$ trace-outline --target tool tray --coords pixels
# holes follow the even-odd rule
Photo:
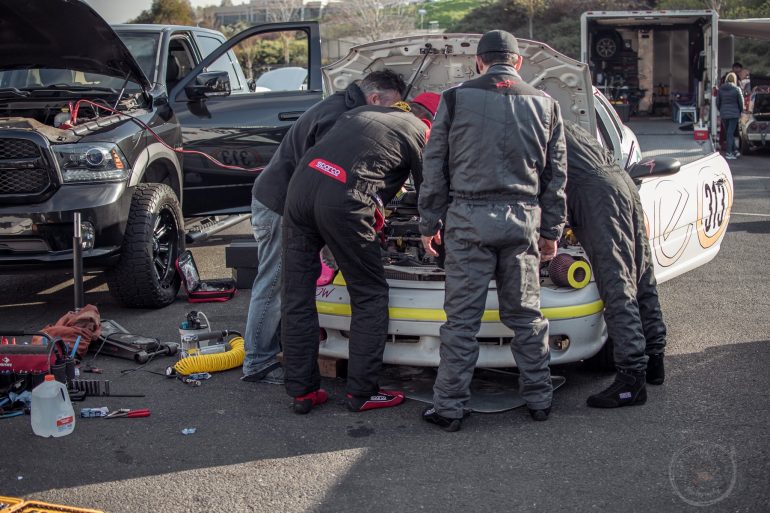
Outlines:
[[[234,279],[206,280],[201,280],[198,270],[191,252],[187,249],[177,257],[176,268],[181,278],[182,284],[188,297],[188,302],[192,303],[213,302],[221,302],[229,300],[234,296],[236,289],[236,285]]]

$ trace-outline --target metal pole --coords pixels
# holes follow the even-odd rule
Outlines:
[[[84,306],[83,273],[82,248],[81,216],[80,212],[74,212],[73,261],[74,298],[74,308],[76,312]]]

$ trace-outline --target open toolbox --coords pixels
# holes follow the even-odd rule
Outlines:
[[[222,302],[231,299],[234,295],[236,290],[235,281],[231,279],[207,280],[201,280],[200,275],[192,254],[189,250],[186,250],[177,257],[176,267],[182,281],[182,284],[188,297],[188,301],[192,303],[211,302]]]

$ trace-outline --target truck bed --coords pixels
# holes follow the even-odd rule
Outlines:
[[[635,133],[639,142],[643,158],[659,156],[677,157],[683,165],[693,162],[713,152],[713,147],[710,141],[706,141],[701,144],[694,140],[693,131],[679,130],[680,125],[667,118],[635,118],[625,124]],[[687,123],[680,126],[687,126]]]

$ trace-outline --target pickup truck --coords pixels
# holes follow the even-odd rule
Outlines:
[[[249,213],[251,188],[256,174],[269,160],[289,126],[307,108],[321,99],[320,38],[316,22],[270,24],[253,27],[226,41],[220,32],[193,27],[154,25],[108,25],[91,7],[79,0],[36,0],[32,2],[0,0],[0,137],[0,274],[43,267],[72,265],[75,212],[80,212],[84,266],[106,269],[110,292],[125,306],[160,307],[173,302],[181,284],[174,265],[185,244],[185,218]],[[233,49],[250,37],[278,41],[284,34],[299,35],[299,61],[311,72],[299,87],[275,88],[275,74],[265,87],[247,80]]]

